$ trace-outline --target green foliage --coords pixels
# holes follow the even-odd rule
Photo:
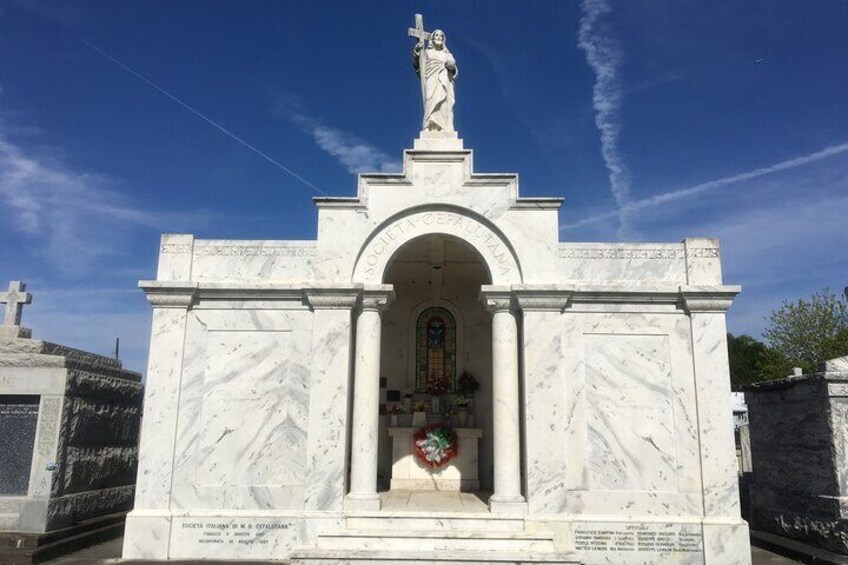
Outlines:
[[[747,384],[784,378],[790,375],[794,367],[801,367],[804,373],[818,372],[819,362],[848,354],[848,303],[835,295],[827,289],[806,299],[800,299],[794,303],[786,301],[766,318],[769,324],[764,333],[769,345],[747,335],[735,336],[727,334],[730,365],[731,386],[734,391]]]
[[[768,351],[767,345],[748,335],[735,336],[729,333],[727,337],[730,368],[731,389],[735,391],[740,391],[742,386],[761,380],[759,373],[759,364]]]
[[[794,303],[786,301],[766,318],[770,324],[763,334],[772,350],[777,351],[762,370],[772,370],[783,367],[780,356],[792,367],[801,367],[805,373],[816,372],[821,361],[848,354],[848,303],[825,288],[822,292],[813,294],[808,300],[800,299]]]

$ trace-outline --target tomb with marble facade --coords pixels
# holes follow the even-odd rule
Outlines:
[[[717,240],[694,238],[675,243],[579,243],[559,241],[558,213],[563,199],[521,197],[517,175],[476,173],[472,153],[452,128],[454,61],[435,32],[431,39],[420,24],[409,32],[423,41],[414,52],[422,79],[425,113],[421,134],[404,154],[401,174],[359,174],[356,196],[314,198],[319,213],[316,240],[203,240],[183,233],[162,236],[157,277],[140,283],[154,310],[135,506],[127,521],[123,556],[163,560],[191,558],[289,559],[294,563],[417,562],[682,563],[749,564],[748,526],[740,517],[727,359],[725,313],[740,288],[723,284]]]

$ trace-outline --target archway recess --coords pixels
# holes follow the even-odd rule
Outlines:
[[[409,208],[387,219],[369,236],[358,255],[352,275],[352,281],[367,284],[380,284],[383,280],[385,271],[393,256],[405,243],[424,235],[439,234],[457,237],[472,246],[482,258],[494,285],[520,284],[522,280],[521,268],[510,242],[494,224],[481,215],[465,208],[451,205],[432,206]]]

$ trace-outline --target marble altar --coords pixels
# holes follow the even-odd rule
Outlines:
[[[457,456],[448,463],[435,471],[431,471],[418,461],[413,448],[413,435],[418,428],[400,427],[390,427],[387,432],[392,441],[392,469],[390,486],[391,490],[460,490],[472,493],[480,490],[478,452],[478,443],[484,432],[478,428],[455,428],[459,441],[459,451]]]
[[[562,198],[522,198],[517,175],[476,173],[472,153],[456,132],[426,130],[404,154],[402,173],[359,174],[356,196],[314,198],[318,211],[317,238],[308,241],[199,239],[187,233],[162,236],[156,279],[139,283],[154,308],[137,497],[125,531],[124,557],[167,560],[184,558],[289,559],[294,563],[441,562],[652,563],[750,565],[748,526],[740,517],[730,400],[725,315],[740,287],[723,284],[718,241],[697,237],[674,243],[579,243],[559,241],[558,213]],[[451,378],[466,370],[480,378],[474,401],[475,426],[480,429],[477,476],[488,506],[440,507],[436,498],[428,511],[388,509],[382,503],[391,494],[392,448],[386,405],[404,389],[418,390],[433,366]],[[444,332],[425,340],[434,315]]]

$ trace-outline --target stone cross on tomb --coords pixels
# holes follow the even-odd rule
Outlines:
[[[23,306],[32,302],[32,294],[25,292],[26,285],[18,280],[10,282],[8,291],[0,293],[0,304],[6,303],[4,321],[4,325],[11,326],[16,326],[20,325]]]
[[[414,18],[415,24],[415,28],[408,28],[408,36],[417,38],[421,44],[430,39],[432,33],[424,31],[423,22],[423,16],[420,14],[415,14]],[[422,99],[426,105],[425,78],[424,70],[425,66],[424,56],[425,58],[424,49],[427,45],[422,45],[422,48],[419,53],[419,71],[422,93]]]

